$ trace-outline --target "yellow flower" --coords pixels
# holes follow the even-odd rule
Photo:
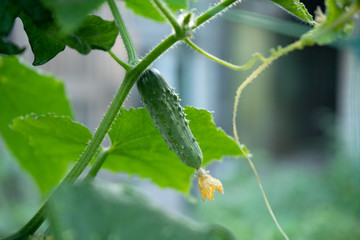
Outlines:
[[[196,170],[198,178],[198,183],[201,193],[201,197],[204,202],[207,197],[209,200],[213,200],[215,190],[217,190],[221,193],[223,194],[224,193],[223,188],[221,181],[217,179],[212,177],[208,172],[203,169],[200,168]]]

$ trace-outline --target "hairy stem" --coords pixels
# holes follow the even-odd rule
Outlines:
[[[196,19],[196,23],[194,27],[195,28],[201,25],[218,14],[218,13],[223,11],[227,9],[233,4],[241,0],[224,0],[217,5],[207,11],[201,15]]]
[[[177,21],[173,14],[166,4],[161,0],[151,0],[153,4],[164,17],[169,21],[173,28],[176,36],[180,36],[184,34],[181,33],[183,32],[181,27]]]
[[[194,43],[189,39],[185,39],[184,41],[195,50],[208,58],[214,61],[231,69],[236,70],[244,70],[249,68],[255,63],[256,59],[258,59],[263,62],[267,61],[266,60],[266,58],[265,58],[259,53],[254,54],[252,58],[249,61],[249,62],[243,65],[235,65],[231,63],[225,61],[221,59],[216,57],[202,49]]]
[[[139,61],[138,60],[135,48],[127,29],[118,9],[114,1],[115,0],[107,0],[109,6],[114,17],[117,26],[118,26],[120,34],[125,46],[128,56],[128,61],[131,65],[135,64]]]
[[[81,173],[95,155],[102,141],[110,126],[115,118],[117,113],[133,85],[140,76],[144,70],[148,67],[161,55],[178,41],[174,34],[172,34],[164,40],[156,47],[143,59],[138,63],[132,69],[128,70],[122,83],[115,97],[110,106],[93,137],[90,141],[80,158],[68,174],[60,184],[57,189],[65,183],[74,183]],[[45,202],[35,215],[17,232],[9,236],[2,239],[3,240],[20,240],[25,239],[36,231],[42,224],[46,217],[46,208],[47,202]],[[225,9],[224,7],[219,8],[217,5],[198,17],[202,19],[209,19]],[[116,7],[113,0],[108,0],[109,4],[112,8]],[[218,5],[224,2],[229,2],[229,0],[225,0]],[[211,15],[207,13],[211,11]]]

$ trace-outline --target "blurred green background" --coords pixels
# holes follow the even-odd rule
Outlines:
[[[314,47],[290,54],[276,61],[246,89],[240,99],[238,122],[240,139],[251,151],[266,193],[280,224],[291,239],[360,239],[360,49],[358,28],[351,38],[329,47]],[[156,203],[176,215],[185,215],[201,222],[217,223],[231,230],[237,239],[282,239],[267,210],[255,178],[246,159],[227,159],[210,166],[212,175],[222,180],[225,192],[224,196],[216,193],[214,202],[201,202],[195,180],[191,196],[185,196],[168,189],[160,189],[146,180],[128,178],[125,174],[113,175],[106,172],[101,174],[100,178],[119,183],[125,182],[142,191]],[[267,56],[270,48],[291,43],[308,29],[305,25],[287,15],[282,10],[265,0],[245,1],[196,32],[194,40],[197,44],[217,56],[237,64],[245,63],[255,51]],[[233,103],[236,88],[251,73],[251,69],[243,72],[235,72],[214,63],[182,44],[167,52],[155,65],[175,88],[183,100],[182,105],[192,105],[214,111],[215,122],[230,135]],[[78,119],[92,129],[96,128],[124,73],[111,60],[105,53],[94,53],[89,56],[78,56],[68,49],[42,68],[64,79]],[[43,199],[34,183],[12,158],[0,141],[0,237],[16,230],[32,216]],[[136,17],[129,11],[122,9],[140,55],[143,55],[169,32],[169,27]],[[126,102],[127,106],[141,106],[135,90]],[[323,1],[303,1],[311,13]],[[192,6],[201,11],[207,7],[209,2],[200,0]],[[98,13],[110,19],[108,8],[104,7]],[[24,36],[15,32],[13,38],[26,42]],[[114,50],[120,55],[125,53],[118,43]],[[24,58],[31,61],[32,55],[26,51]],[[72,69],[75,61],[77,65],[77,70]],[[20,32],[22,26],[18,22],[17,27]]]

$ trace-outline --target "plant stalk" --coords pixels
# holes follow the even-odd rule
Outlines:
[[[196,19],[196,23],[194,27],[193,27],[194,29],[201,25],[215,16],[220,12],[221,12],[224,10],[226,10],[231,7],[231,5],[237,2],[240,2],[240,0],[224,0],[217,5],[207,11],[201,15]]]
[[[114,17],[117,26],[118,26],[120,34],[125,46],[127,52],[129,65],[133,65],[135,64],[140,60],[138,60],[135,48],[130,36],[124,22],[116,5],[114,1],[115,0],[107,0],[109,6]]]
[[[108,50],[108,52],[113,59],[127,71],[131,69],[132,67],[132,66],[124,62],[120,59],[110,50],[109,52]]]

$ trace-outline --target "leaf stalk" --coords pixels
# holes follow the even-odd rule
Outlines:
[[[118,9],[114,1],[115,0],[107,0],[109,6],[114,17],[116,25],[118,26],[120,34],[125,46],[128,56],[128,61],[130,65],[134,65],[135,64],[139,61],[137,57],[136,51],[132,40],[124,22]]]

